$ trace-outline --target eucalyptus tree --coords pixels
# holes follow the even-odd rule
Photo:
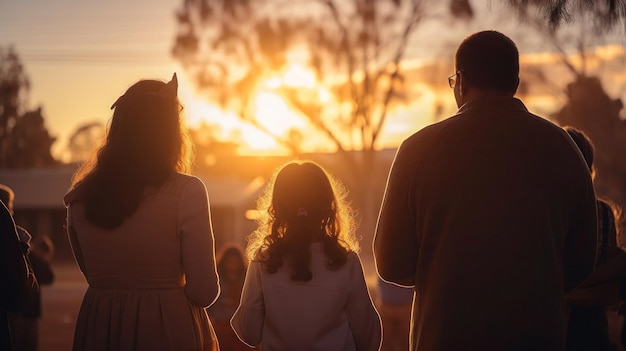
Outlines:
[[[199,89],[204,90],[207,96],[227,109],[237,111],[238,116],[274,138],[294,156],[303,153],[302,141],[315,134],[343,159],[342,166],[350,172],[341,174],[351,186],[363,220],[361,227],[372,233],[377,209],[384,184],[372,184],[372,172],[383,129],[394,106],[402,102],[406,91],[404,62],[413,37],[421,23],[433,17],[430,6],[437,1],[418,0],[193,0],[184,0],[177,14],[177,33],[172,52]],[[280,134],[259,122],[254,113],[255,98],[275,77],[283,75],[296,64],[313,74],[313,83],[278,84],[272,88],[306,123],[306,127]],[[456,0],[446,7],[445,14],[461,18],[472,18],[469,2]]]

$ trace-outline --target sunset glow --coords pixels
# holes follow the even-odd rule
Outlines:
[[[256,97],[254,101],[254,114],[257,121],[277,135],[284,136],[291,128],[303,128],[307,125],[304,119],[289,107],[283,98],[277,94],[270,91],[261,91]]]
[[[319,101],[326,102],[330,100],[330,92],[318,86],[313,72],[299,65],[290,65],[281,76],[270,77],[265,81],[252,99],[251,112],[253,118],[273,135],[269,135],[251,124],[244,121],[232,111],[226,111],[193,92],[190,85],[185,78],[181,79],[180,96],[181,101],[185,107],[185,114],[188,125],[192,128],[196,127],[203,123],[218,127],[219,131],[217,137],[226,141],[234,135],[238,136],[244,144],[239,151],[243,153],[278,154],[287,152],[279,144],[275,137],[284,138],[292,129],[303,130],[310,126],[305,117],[293,110],[277,91],[281,87],[316,89]]]
[[[287,86],[294,87],[314,88],[317,84],[316,79],[314,73],[310,70],[300,65],[291,65],[285,72],[283,78],[283,84]]]
[[[293,64],[287,66],[285,70],[262,81],[252,98],[248,117],[252,118],[272,135],[266,133],[252,124],[244,121],[234,111],[225,111],[205,97],[194,93],[186,78],[181,79],[180,97],[185,107],[185,113],[188,124],[193,128],[205,123],[216,127],[216,137],[223,141],[234,141],[241,144],[237,152],[241,154],[274,155],[290,153],[276,138],[286,138],[292,129],[299,130],[306,136],[301,145],[304,151],[325,150],[332,151],[335,147],[323,134],[319,133],[302,114],[294,110],[281,95],[281,88],[297,89],[303,96],[323,105],[323,118],[330,118],[342,112],[342,106],[336,102],[331,92],[318,81],[313,71],[302,65]],[[453,97],[447,87],[443,90],[426,82],[415,82],[410,89],[416,94],[409,94],[411,98],[390,110],[387,121],[377,145],[382,148],[395,147],[405,138],[417,130],[442,118],[454,114],[456,110]],[[521,61],[524,66],[522,70],[529,66],[541,67],[546,66],[555,66],[554,71],[561,80],[571,79],[565,67],[561,66],[559,56],[553,53],[534,53],[522,55]],[[539,85],[533,85],[533,91],[529,96],[525,96],[531,110],[541,114],[548,114],[558,106],[558,99],[552,91],[547,91]],[[598,65],[597,60],[605,62],[617,61],[624,58],[624,48],[619,46],[598,47],[588,59],[588,68],[593,69]],[[624,73],[615,73],[608,78],[615,85],[623,84],[626,79]],[[575,65],[579,64],[575,54],[571,58]],[[418,69],[420,65],[408,68]]]

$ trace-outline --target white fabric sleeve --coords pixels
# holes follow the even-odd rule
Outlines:
[[[252,261],[249,267],[246,275],[241,297],[240,305],[234,314],[231,320],[231,326],[240,339],[249,346],[256,346],[261,342],[263,329],[263,324],[265,313],[265,307],[261,277],[263,267],[261,262]]]
[[[350,278],[351,290],[345,310],[354,338],[357,350],[365,350],[372,351],[380,349],[382,341],[382,326],[380,317],[376,310],[369,294],[360,260],[356,254],[350,252],[347,264],[351,264],[350,271]]]

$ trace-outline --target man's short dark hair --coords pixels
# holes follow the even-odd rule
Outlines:
[[[515,93],[519,83],[519,52],[514,42],[502,33],[495,31],[481,31],[468,36],[460,45],[456,52],[455,61],[457,71],[462,71],[462,77],[472,86],[477,88],[491,90]]]

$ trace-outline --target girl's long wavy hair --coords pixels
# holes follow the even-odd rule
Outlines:
[[[298,281],[310,281],[313,276],[310,266],[310,247],[313,242],[321,242],[326,256],[326,265],[328,269],[335,270],[343,266],[350,251],[358,252],[359,247],[354,235],[355,227],[352,211],[346,199],[346,192],[342,185],[316,163],[308,161],[302,162],[290,162],[278,169],[258,203],[260,217],[258,229],[249,237],[247,252],[249,259],[262,262],[269,273],[274,273],[286,263],[291,272],[291,279]]]
[[[185,173],[190,171],[192,153],[186,130],[180,117],[181,108],[177,98],[160,96],[159,93],[166,83],[155,80],[141,80],[130,87],[115,104],[115,109],[104,142],[91,159],[80,166],[73,178],[71,189],[79,191],[80,197],[85,203],[86,217],[92,223],[102,228],[109,229],[115,228],[136,211],[142,199],[147,186],[157,187],[163,184],[172,173],[177,171]]]

